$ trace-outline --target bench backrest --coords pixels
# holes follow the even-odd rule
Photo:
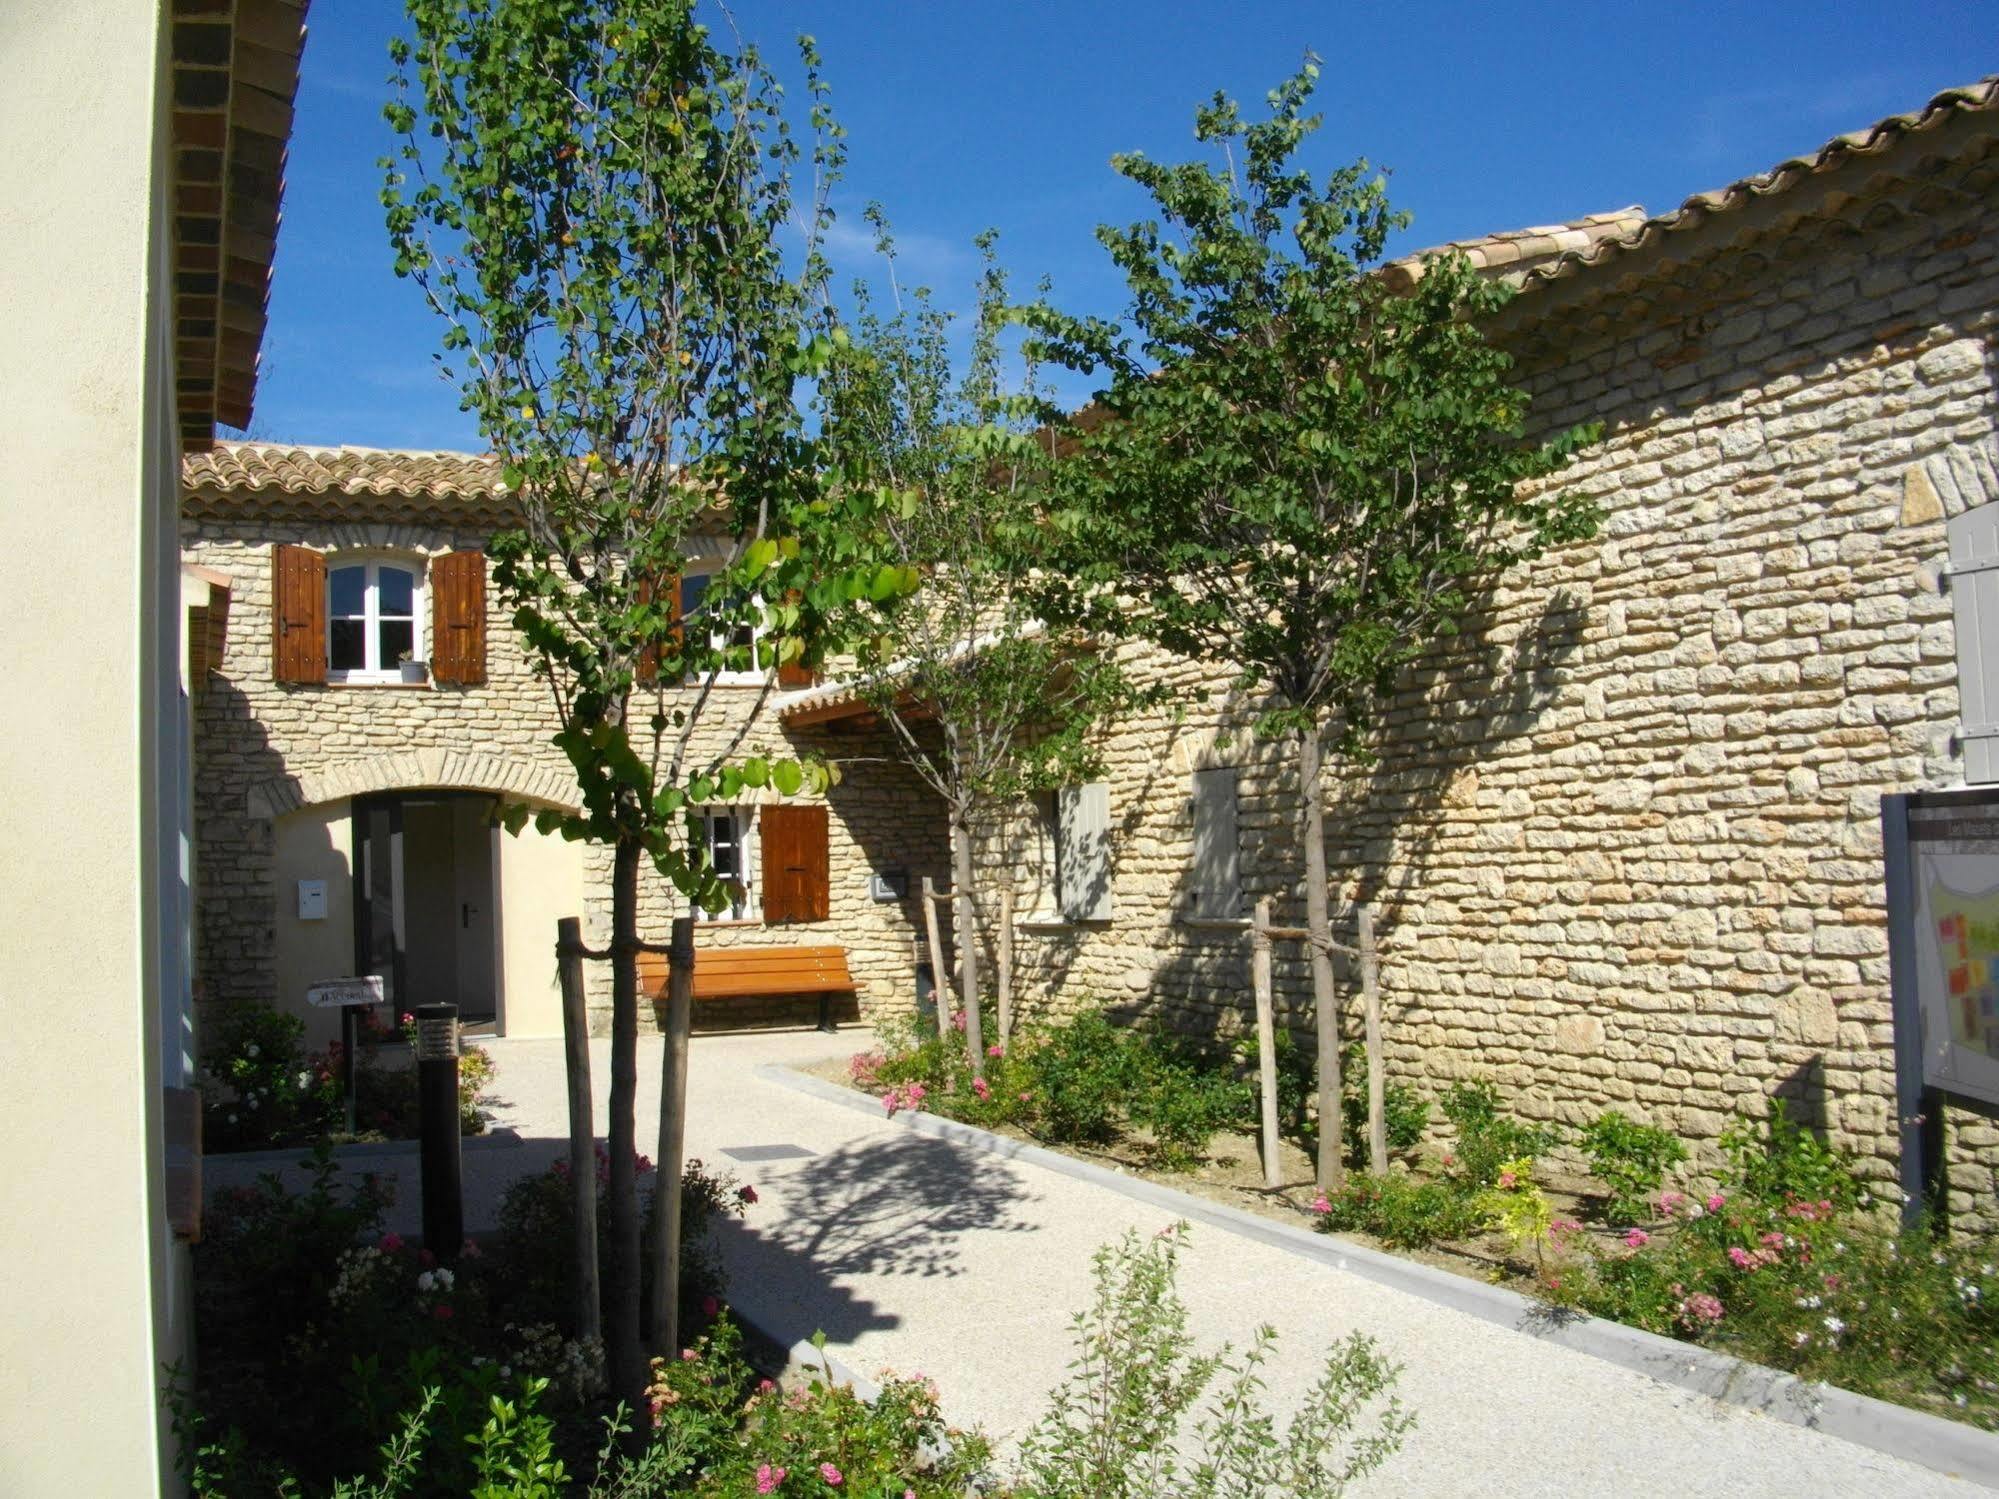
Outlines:
[[[848,970],[846,950],[838,946],[748,947],[699,950],[696,959],[693,992],[695,999],[749,996],[774,996],[853,990],[856,986]],[[640,988],[650,998],[664,998],[670,968],[665,954],[640,953],[639,958]]]

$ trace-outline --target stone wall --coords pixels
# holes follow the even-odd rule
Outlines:
[[[339,523],[305,517],[279,500],[237,503],[245,513],[218,517],[213,501],[183,525],[183,557],[227,576],[231,589],[224,655],[196,703],[196,806],[199,907],[197,970],[210,1003],[274,999],[276,902],[273,818],[360,793],[445,787],[491,791],[511,799],[567,806],[575,798],[571,767],[550,741],[556,725],[546,685],[536,678],[489,581],[487,681],[483,686],[290,686],[271,680],[271,547],[290,542],[333,553],[364,548],[420,557],[482,545],[490,528],[475,515],[406,525]],[[704,923],[699,941],[708,946],[805,943],[847,945],[863,1011],[914,1004],[911,934],[918,929],[914,901],[877,904],[868,897],[869,871],[897,866],[942,875],[943,861],[922,862],[941,842],[941,818],[929,793],[865,739],[841,742],[853,770],[830,790],[831,920],[787,930],[750,923]],[[547,921],[575,913],[585,918],[586,939],[601,946],[609,934],[609,851],[593,847],[585,855],[590,896],[584,912],[505,910],[504,921]],[[695,749],[709,753],[757,706],[757,689],[718,685]],[[660,942],[682,905],[648,865],[641,875],[642,932]],[[768,723],[754,729],[741,753],[798,754],[800,750]],[[608,1026],[608,970],[591,964],[589,993],[595,1028]],[[704,1022],[770,1017],[753,1002],[725,1001]]]
[[[1772,231],[1617,298],[1522,296],[1501,328],[1548,428],[1598,419],[1606,437],[1561,479],[1602,505],[1601,534],[1510,577],[1458,641],[1409,670],[1388,710],[1375,767],[1335,766],[1326,795],[1330,861],[1338,899],[1379,905],[1391,1070],[1432,1093],[1456,1077],[1492,1077],[1526,1115],[1576,1122],[1610,1104],[1710,1143],[1734,1113],[1777,1091],[1795,1096],[1881,1180],[1893,1175],[1893,1090],[1878,812],[1883,792],[1958,785],[1955,629],[1940,581],[1946,513],[1999,496],[1992,460],[1999,251],[1989,234],[1994,170],[1980,160],[1850,203],[1843,215]],[[1222,677],[1152,657],[1137,664],[1214,695],[1178,725],[1163,716],[1128,724],[1109,738],[1117,912],[1107,925],[1021,929],[1019,959],[1030,1007],[1063,1010],[1090,996],[1208,1031],[1246,1022],[1247,939],[1175,926],[1188,893],[1190,771],[1204,764],[1238,764],[1242,871],[1248,895],[1274,894],[1281,919],[1301,920],[1297,784],[1287,752],[1241,734],[1257,704],[1228,699]],[[1999,1136],[1984,1122],[1953,1116],[1957,1209],[1990,1219]],[[1303,1040],[1310,979],[1295,952],[1279,963],[1281,999]],[[1005,866],[1021,821],[988,830],[985,863]],[[1033,876],[1013,866],[1023,901]]]

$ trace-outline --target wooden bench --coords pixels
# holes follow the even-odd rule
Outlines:
[[[837,946],[785,947],[741,947],[697,950],[692,995],[694,1001],[755,997],[778,998],[799,995],[818,995],[820,1030],[834,1031],[831,1007],[834,994],[854,994],[858,988],[848,969],[845,948]],[[666,999],[669,967],[667,955],[642,951],[639,955],[639,979],[641,991],[654,1002]]]

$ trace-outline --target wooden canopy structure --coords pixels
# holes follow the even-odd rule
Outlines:
[[[307,0],[174,0],[171,20],[173,276],[176,397],[183,450],[205,451],[218,423],[243,429],[250,419],[281,205],[284,170],[304,41]]]

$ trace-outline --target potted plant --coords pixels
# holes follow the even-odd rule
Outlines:
[[[426,662],[413,659],[411,651],[403,651],[398,657],[401,681],[407,684],[425,684],[428,680],[428,668]]]

